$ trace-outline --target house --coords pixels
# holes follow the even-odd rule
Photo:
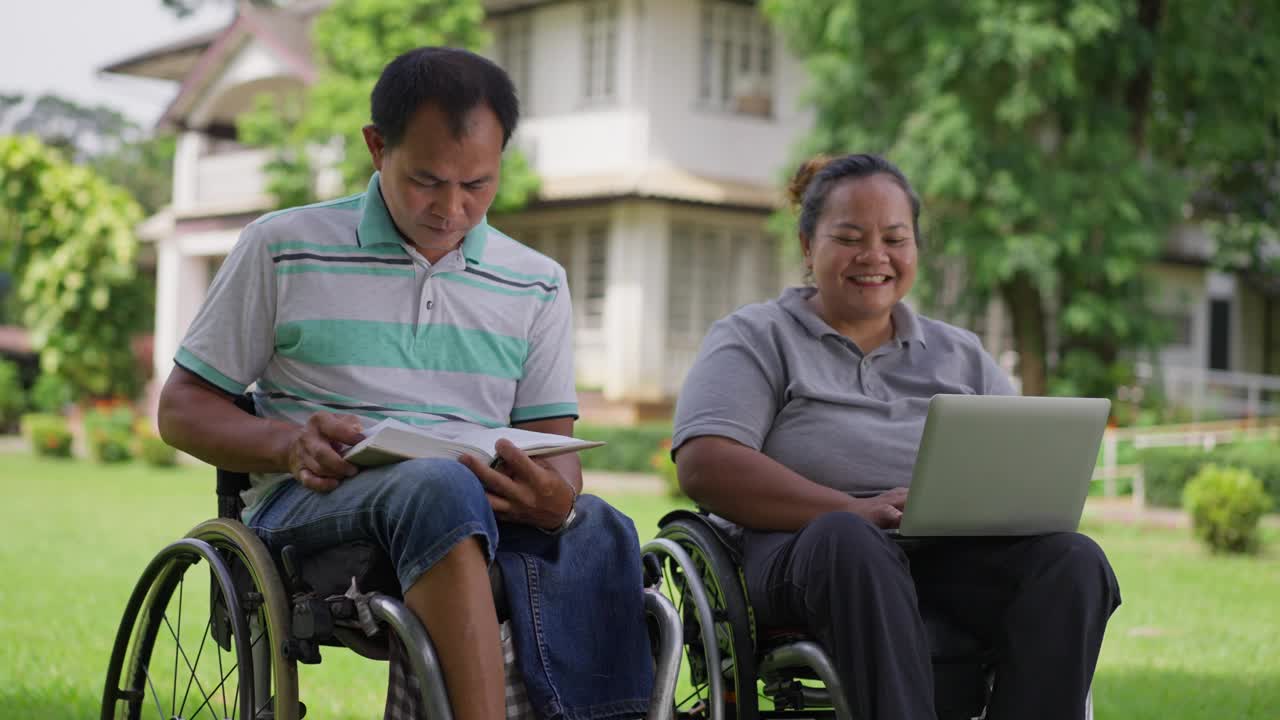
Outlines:
[[[731,0],[484,0],[494,41],[488,53],[509,71],[522,99],[524,118],[514,141],[543,181],[539,198],[522,212],[490,219],[496,227],[559,260],[567,270],[576,308],[576,357],[585,410],[631,420],[667,412],[709,323],[741,304],[772,297],[787,278],[764,222],[781,200],[778,187],[795,142],[811,123],[800,102],[807,76],[753,3]],[[105,71],[172,80],[180,86],[159,124],[179,131],[172,207],[146,222],[142,234],[156,243],[158,285],[155,349],[156,376],[167,376],[173,354],[217,267],[245,224],[272,207],[261,168],[267,153],[238,144],[234,122],[259,93],[284,93],[302,88],[315,77],[306,28],[326,2],[298,0],[269,11],[244,3],[226,28],[112,63]],[[1203,385],[1206,368],[1254,374],[1280,372],[1280,324],[1275,291],[1263,292],[1239,277],[1209,271],[1204,236],[1189,229],[1172,237],[1166,261],[1152,268],[1165,288],[1160,310],[1176,320],[1177,338],[1161,355],[1162,366],[1190,368]],[[1008,356],[1008,324],[998,306],[975,322],[994,354]],[[322,172],[315,180],[321,196],[339,194],[336,178]]]
[[[799,63],[783,52],[783,42],[752,5],[724,0],[694,3],[683,0],[571,0],[556,2],[486,1],[494,42],[489,54],[510,71],[522,100],[524,118],[514,141],[543,181],[540,197],[523,212],[490,219],[497,228],[559,260],[566,268],[576,307],[576,352],[579,386],[600,395],[626,418],[667,411],[710,321],[745,303],[774,296],[781,284],[776,246],[763,223],[779,202],[778,181],[794,141],[810,122],[798,103],[805,80]],[[172,207],[147,221],[142,233],[157,244],[156,377],[167,376],[173,352],[207,290],[212,275],[246,223],[273,207],[260,170],[267,152],[236,143],[235,119],[262,93],[294,91],[314,78],[307,38],[307,24],[325,2],[294,2],[272,11],[244,5],[225,29],[117,61],[104,71],[175,80],[180,88],[159,123],[178,132]],[[332,177],[316,178],[322,195],[338,193]]]

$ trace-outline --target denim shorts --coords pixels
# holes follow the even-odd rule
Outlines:
[[[462,540],[472,536],[481,541],[487,560],[492,563],[498,542],[498,526],[479,479],[467,468],[454,460],[420,459],[365,470],[339,484],[331,493],[318,493],[305,488],[292,478],[282,482],[253,513],[248,523],[274,553],[292,544],[305,554],[354,540],[376,541],[392,560],[403,592]]]
[[[613,720],[644,715],[655,679],[643,604],[642,570],[636,530],[631,520],[596,496],[579,495],[576,521],[562,533],[553,536],[528,526],[496,522],[480,481],[458,461],[425,458],[362,471],[327,494],[315,493],[289,479],[256,508],[248,522],[274,553],[291,544],[304,553],[356,539],[377,541],[393,561],[403,592],[465,537],[479,538],[488,561],[501,564],[509,609],[515,656],[537,716],[570,720]]]

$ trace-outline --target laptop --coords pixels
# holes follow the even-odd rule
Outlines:
[[[932,398],[915,465],[907,504],[896,536],[909,537],[1030,535],[1077,530],[1109,413],[1109,399],[975,395],[937,395]]]

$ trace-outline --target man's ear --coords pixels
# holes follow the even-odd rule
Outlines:
[[[385,143],[383,138],[376,126],[369,124],[361,129],[375,169],[381,172],[385,151]]]
[[[803,261],[806,268],[812,271],[813,264],[811,250],[810,240],[801,234],[799,240],[801,246]]]

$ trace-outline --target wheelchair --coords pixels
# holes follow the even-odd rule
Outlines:
[[[388,660],[394,642],[400,642],[421,693],[421,707],[430,720],[450,720],[452,713],[436,653],[425,628],[401,601],[398,583],[388,558],[371,542],[341,544],[302,558],[289,546],[275,558],[253,531],[239,521],[242,505],[239,493],[249,487],[248,475],[217,470],[218,517],[201,523],[157,553],[143,571],[126,605],[109,660],[102,701],[101,719],[196,718],[204,715],[237,720],[301,720],[307,708],[299,699],[298,664],[320,663],[320,647],[346,648],[372,660]],[[653,586],[643,590],[648,628],[655,659],[655,687],[648,719],[670,719],[681,654],[681,625],[674,605]],[[506,619],[503,585],[496,563],[490,575],[500,622]],[[253,414],[252,398],[242,396],[235,401],[241,409]]]
[[[676,510],[661,518],[657,536],[643,546],[647,585],[663,588],[676,607],[683,627],[685,661],[692,687],[677,701],[676,716],[689,720],[749,720],[783,718],[827,718],[855,720],[842,685],[828,654],[801,629],[760,627],[746,597],[740,552],[727,524],[703,511]],[[980,720],[986,717],[986,707],[994,682],[995,653],[970,635],[926,612],[924,618],[932,652],[935,680],[935,705],[942,720]],[[1092,697],[1089,693],[1084,720],[1092,720]]]

